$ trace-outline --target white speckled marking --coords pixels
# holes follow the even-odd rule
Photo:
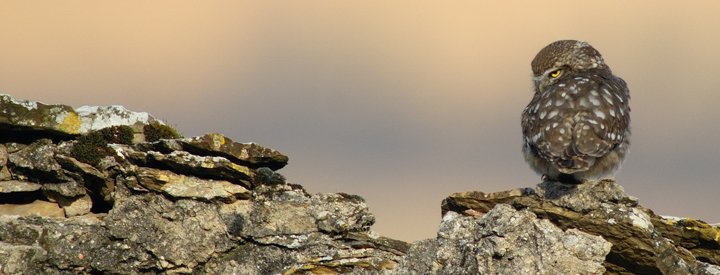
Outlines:
[[[586,98],[581,98],[579,102],[579,105],[582,107],[590,107],[590,106]]]
[[[618,99],[620,102],[624,102],[621,96],[617,94],[614,95],[618,98]]]
[[[605,113],[599,110],[594,110],[594,114],[598,117],[602,119],[605,119],[606,115],[605,117]]]
[[[548,119],[550,119],[554,117],[558,114],[558,110],[552,110],[548,115]]]

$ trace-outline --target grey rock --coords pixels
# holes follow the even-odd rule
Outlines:
[[[177,140],[177,143],[186,151],[200,155],[221,156],[225,157],[241,165],[244,165],[252,168],[267,167],[274,170],[278,170],[286,165],[288,161],[288,157],[277,151],[260,145],[256,143],[238,143],[221,134],[215,133],[210,133],[203,136]],[[172,148],[174,146],[167,146]]]
[[[42,185],[36,183],[25,181],[9,180],[11,181],[0,181],[0,193],[28,192],[36,191],[41,189]]]
[[[213,156],[214,157],[204,156],[197,156],[184,151],[176,151],[166,154],[153,151],[146,152],[150,163],[159,163],[171,170],[182,174],[193,175],[201,177],[230,181],[251,188],[251,181],[254,176],[254,172],[247,167],[236,164],[223,157]]]
[[[253,191],[253,201],[239,201],[235,203],[222,206],[220,210],[231,234],[245,238],[250,238],[258,240],[263,243],[292,247],[299,247],[313,242],[314,233],[324,232],[328,234],[337,235],[353,232],[366,232],[374,222],[374,216],[369,212],[364,200],[358,197],[341,194],[323,194],[309,195],[301,187],[289,185],[277,185],[273,186],[260,186]]]
[[[687,274],[697,272],[698,261],[716,265],[720,262],[720,241],[717,237],[720,229],[701,222],[692,220],[668,221],[639,205],[637,199],[624,193],[621,186],[611,180],[587,181],[580,185],[566,185],[554,182],[541,183],[535,190],[520,189],[497,193],[467,192],[453,194],[443,201],[443,212],[452,211],[474,216],[482,215],[498,204],[507,204],[519,209],[526,209],[566,230],[578,229],[584,232],[602,237],[614,245],[604,264],[608,272],[625,273],[672,273]]]
[[[604,272],[603,262],[605,257],[610,250],[611,244],[600,237],[591,235],[574,229],[563,231],[547,220],[539,219],[532,212],[525,210],[518,211],[507,205],[499,204],[485,215],[479,218],[460,215],[454,212],[447,212],[441,224],[437,240],[432,243],[426,241],[418,244],[422,249],[411,249],[406,257],[392,273],[397,274],[598,274]]]
[[[62,201],[64,197],[70,199],[77,197],[86,195],[87,193],[84,186],[80,183],[75,181],[69,181],[71,182],[55,183],[47,183],[42,185],[42,189],[45,194],[49,199],[57,201]]]
[[[196,199],[205,201],[220,200],[232,202],[237,199],[246,199],[250,197],[250,191],[239,185],[233,184],[227,181],[215,180],[206,180],[194,177],[175,174],[169,171],[149,168],[137,168],[137,172],[138,183],[149,190],[160,192],[179,199],[185,198]]]
[[[51,139],[41,139],[17,151],[9,154],[8,159],[8,164],[12,169],[14,176],[20,179],[30,179],[35,181],[52,182],[60,182],[67,179],[62,172],[60,165],[54,160],[55,146]]]
[[[6,146],[5,146],[2,144],[0,144],[0,167],[5,167],[7,163],[8,157],[8,152]]]
[[[21,204],[9,203],[0,204],[0,216],[6,215],[19,216],[29,216],[31,215],[49,217],[65,217],[64,211],[58,203],[50,202],[42,200],[37,199],[37,200],[34,199],[27,202]]]
[[[159,270],[190,270],[205,262],[212,256],[231,248],[232,242],[226,233],[224,224],[215,209],[214,205],[193,200],[180,200],[173,202],[163,197],[150,194],[144,194],[120,200],[104,219],[109,235],[116,239],[122,240],[132,247],[137,247],[141,251],[146,251],[152,255],[143,265],[150,265]]]
[[[10,134],[0,137],[0,141],[5,140],[26,142],[41,138],[50,138],[55,140],[72,138],[73,136],[108,127],[124,125],[132,127],[136,133],[142,133],[144,125],[165,123],[144,112],[132,112],[121,106],[83,106],[76,109],[66,105],[56,105],[27,100],[13,98],[12,96],[1,94],[0,99],[0,105],[4,107],[0,109],[0,130]]]

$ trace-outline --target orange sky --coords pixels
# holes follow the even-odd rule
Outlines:
[[[627,81],[631,90],[633,135],[630,155],[617,178],[627,191],[661,214],[695,217],[719,223],[717,170],[720,166],[720,128],[715,125],[720,116],[720,69],[720,2],[605,1],[592,3],[576,1],[510,1],[499,3],[470,1],[128,1],[3,1],[0,5],[0,91],[16,97],[75,106],[121,104],[133,110],[149,112],[179,128],[186,136],[219,131],[238,141],[255,141],[290,155],[290,165],[281,171],[290,181],[304,185],[311,192],[346,192],[364,196],[377,219],[376,232],[407,241],[433,237],[440,219],[440,201],[450,193],[469,190],[496,191],[533,185],[540,180],[525,164],[520,153],[520,113],[531,97],[530,61],[543,46],[557,39],[584,39],[599,49],[615,73]]]

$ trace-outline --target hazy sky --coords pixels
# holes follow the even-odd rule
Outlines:
[[[218,131],[240,142],[255,141],[290,155],[290,164],[280,171],[292,182],[304,185],[310,192],[345,192],[364,196],[377,219],[374,229],[384,235],[410,241],[434,236],[440,219],[440,201],[452,192],[475,190],[489,192],[536,185],[540,179],[526,166],[521,155],[520,113],[532,97],[530,61],[543,46],[558,39],[585,39],[597,48],[615,73],[627,81],[631,91],[633,137],[630,154],[617,178],[629,193],[660,214],[692,217],[719,223],[720,125],[720,68],[720,1],[505,1],[499,2],[461,1],[22,1],[0,1],[0,91],[21,98],[76,106],[121,104],[132,110],[148,112],[178,128],[186,137]]]

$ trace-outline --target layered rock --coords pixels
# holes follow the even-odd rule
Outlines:
[[[154,273],[263,274],[577,274],[621,273],[720,274],[720,229],[697,220],[663,218],[640,206],[637,199],[627,195],[614,181],[589,182],[574,187],[546,181],[535,187],[495,193],[469,192],[453,194],[442,203],[443,217],[437,237],[411,244],[381,236],[371,230],[374,219],[362,197],[342,193],[310,194],[301,186],[289,183],[277,171],[288,163],[287,155],[255,143],[239,143],[216,133],[185,139],[148,114],[130,112],[119,106],[74,108],[15,99],[3,94],[0,103],[0,274],[145,274]]]
[[[377,272],[395,267],[408,247],[406,243],[382,237],[369,230],[375,219],[361,197],[345,194],[309,194],[300,186],[286,183],[285,178],[275,171],[287,164],[288,158],[279,152],[255,143],[238,143],[220,134],[208,134],[200,137],[164,139],[152,142],[137,138],[150,125],[163,123],[141,113],[123,113],[121,107],[84,107],[76,109],[61,105],[49,105],[2,96],[5,117],[1,118],[0,171],[0,274],[112,273],[160,273],[257,274],[327,272]],[[120,137],[129,131],[133,135],[131,139]],[[61,117],[78,117],[72,121]]]
[[[720,269],[720,226],[712,226],[700,221],[687,219],[669,220],[655,214],[650,210],[639,205],[637,198],[627,195],[621,186],[611,180],[585,182],[580,185],[567,185],[555,182],[543,182],[534,189],[526,188],[487,194],[480,192],[465,192],[453,194],[443,201],[442,209],[444,213],[462,213],[469,216],[480,216],[490,212],[499,205],[509,205],[516,209],[534,213],[538,217],[551,222],[564,230],[580,230],[586,233],[601,237],[612,244],[612,248],[608,254],[603,264],[609,273],[632,274],[717,274]]]

